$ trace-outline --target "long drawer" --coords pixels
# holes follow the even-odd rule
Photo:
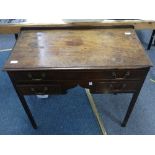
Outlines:
[[[108,70],[90,71],[59,71],[61,70],[57,71],[53,70],[54,71],[19,71],[9,72],[10,76],[16,81],[38,81],[63,80],[97,80],[101,79],[108,80],[106,79],[117,80],[140,80],[145,77],[143,76],[146,74],[146,70],[138,69],[130,69],[126,70]]]

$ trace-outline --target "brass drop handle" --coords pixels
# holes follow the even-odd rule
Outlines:
[[[27,74],[28,78],[32,78],[32,74],[30,73]]]
[[[29,76],[27,77],[34,81],[39,81],[44,80],[42,79],[46,77],[46,74],[44,73],[41,74],[41,78],[33,78],[32,74],[30,73],[29,72],[27,76]]]
[[[46,76],[45,72],[44,74],[43,72],[41,75],[42,78],[45,78]]]
[[[44,87],[43,91],[39,92],[36,92],[35,88],[31,87],[33,88],[30,88],[32,92],[36,94],[36,95],[40,94],[44,94],[48,91],[48,87]]]
[[[113,89],[118,90],[126,88],[127,85],[124,83],[125,84],[120,84],[120,85],[116,87],[112,84],[110,84],[110,88]]]
[[[48,91],[48,87],[44,87],[44,90],[45,92]]]
[[[128,71],[122,76],[124,77],[118,77],[117,73],[116,72],[112,72],[112,75],[115,79],[120,80],[126,79],[126,78],[130,76],[130,72]]]
[[[35,89],[33,88],[31,88],[31,91],[35,91]]]
[[[43,79],[39,78],[36,78],[31,80],[35,81],[41,81]]]

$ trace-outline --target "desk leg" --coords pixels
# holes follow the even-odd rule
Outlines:
[[[29,108],[24,97],[25,96],[21,94],[16,88],[17,87],[14,87],[18,96],[21,103],[30,121],[33,128],[36,129],[37,129],[37,125],[35,121]]]
[[[17,93],[23,107],[31,123],[33,128],[36,129],[37,129],[37,125],[35,121],[29,108],[23,95],[21,94],[16,90]]]
[[[18,34],[16,32],[15,37],[16,41],[18,38]]]
[[[139,94],[139,91],[138,91],[134,93],[130,103],[126,114],[122,124],[120,125],[123,127],[125,127],[132,112],[134,107]]]
[[[12,80],[12,83],[17,94],[24,109],[31,123],[33,128],[36,129],[37,129],[37,125],[35,121],[29,108],[27,104],[23,94],[19,93],[21,92],[19,91],[18,90],[15,83],[9,73],[7,74],[9,75],[11,82]]]
[[[153,40],[153,39],[155,36],[155,30],[152,31],[154,32],[152,32],[150,40],[148,45],[147,50],[150,50]]]

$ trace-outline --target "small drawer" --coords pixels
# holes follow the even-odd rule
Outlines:
[[[113,70],[108,72],[106,78],[112,80],[139,80],[144,79],[145,75],[146,75],[147,71],[143,69],[130,69],[124,70],[118,69],[120,70]],[[105,73],[106,75],[106,72]]]
[[[59,94],[66,93],[61,89],[61,85],[17,85],[17,88],[22,94],[27,95],[37,95],[52,94]]]
[[[119,92],[117,93],[130,92],[135,92],[139,87],[141,83],[142,82],[136,81],[124,81],[120,82],[96,82],[92,83],[92,85],[87,88],[89,88],[91,93],[114,93],[117,92],[115,93]]]
[[[49,76],[46,71],[41,72],[39,71],[17,71],[15,72],[9,72],[9,75],[16,81],[30,81],[39,82],[44,80],[48,80],[49,78]]]

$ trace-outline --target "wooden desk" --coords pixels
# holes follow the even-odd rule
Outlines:
[[[4,69],[8,74],[12,82],[22,104],[34,128],[38,128],[36,124],[25,100],[23,95],[52,94],[62,94],[67,93],[67,90],[76,86],[79,85],[84,88],[90,89],[90,93],[133,93],[133,97],[130,104],[125,117],[123,121],[122,126],[126,125],[132,111],[141,88],[151,65],[151,63],[139,41],[134,29],[130,28],[109,28],[83,29],[67,29],[33,30],[23,30],[20,35],[14,48],[14,49],[5,65]]]

